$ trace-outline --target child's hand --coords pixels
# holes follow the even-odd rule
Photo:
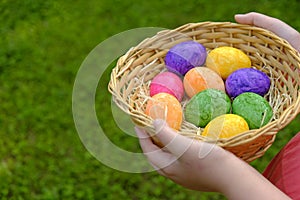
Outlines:
[[[157,120],[153,123],[157,132],[156,136],[165,147],[162,149],[155,145],[147,133],[141,129],[137,128],[135,129],[140,140],[140,145],[152,166],[162,175],[187,188],[196,190],[207,191],[220,191],[221,183],[221,174],[225,173],[224,162],[230,162],[230,158],[235,157],[232,153],[226,151],[215,144],[206,143],[191,139],[180,135],[166,125],[165,121]]]
[[[214,144],[204,142],[186,137],[179,134],[167,126],[164,120],[155,120],[154,125],[156,132],[156,138],[164,145],[163,149],[154,144],[148,134],[140,128],[136,128],[136,132],[139,138],[141,148],[151,164],[155,168],[158,173],[187,188],[202,191],[210,191],[219,192],[225,195],[229,199],[289,199],[286,195],[279,190],[259,173],[249,165],[237,157],[233,154]]]
[[[239,23],[244,24],[248,24],[263,28],[273,32],[274,33],[280,37],[288,41],[294,48],[300,52],[300,33],[296,30],[287,24],[278,19],[267,16],[259,13],[251,12],[252,13],[243,14],[239,14],[235,15],[235,20]]]

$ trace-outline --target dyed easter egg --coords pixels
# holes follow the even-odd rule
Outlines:
[[[242,116],[247,122],[250,128],[251,129],[255,129],[260,128],[268,123],[271,119],[273,115],[273,112],[271,107],[266,99],[259,95],[255,93],[250,92],[246,92],[241,94],[234,99],[232,105],[232,113]]]
[[[219,47],[214,49],[208,53],[206,61],[206,66],[211,69],[215,71],[217,73],[224,79],[226,79],[230,74],[238,69],[243,68],[250,68],[251,66],[251,61],[249,57],[242,51],[238,49],[237,48],[224,46],[225,47]]]
[[[158,93],[148,100],[147,103],[146,107],[145,114],[149,116],[153,119],[162,119],[166,121],[169,127],[170,127],[176,130],[179,130],[181,126],[182,120],[182,108],[180,103],[174,96],[167,93]]]
[[[269,91],[270,85],[270,79],[264,72],[251,68],[246,68],[237,70],[236,71],[229,75],[225,82],[226,90],[229,96],[234,98],[239,95],[245,92],[252,92],[260,95],[263,96]]]
[[[172,47],[167,53],[165,57],[165,60],[166,68],[170,71],[180,75],[184,75],[192,68],[203,65],[205,62],[207,54],[206,49],[205,47],[197,42],[193,41],[185,41],[187,42],[182,42]]]
[[[184,111],[185,120],[199,127],[205,127],[211,120],[220,115],[225,114],[230,112],[231,104],[231,102],[229,98],[225,92],[215,89],[207,89],[203,91],[198,93],[199,94],[194,95],[186,105]]]
[[[183,82],[184,88],[186,93],[190,98],[194,96],[196,94],[206,89],[212,88],[215,89],[221,90],[225,92],[225,88],[224,83],[222,79],[217,73],[210,69],[205,67],[195,67],[188,71],[184,77]]]
[[[241,116],[233,114],[225,114],[220,116],[219,116],[214,119],[210,122],[208,124],[205,128],[202,133],[202,137],[203,136],[209,137],[213,139],[225,138],[229,138],[237,135],[249,130],[249,127],[246,121]]]
[[[154,77],[151,82],[150,85],[150,96],[154,96],[156,94],[164,92],[172,95],[178,99],[178,101],[181,101],[183,97],[184,93],[183,85],[182,81],[176,74],[169,72],[162,72]]]

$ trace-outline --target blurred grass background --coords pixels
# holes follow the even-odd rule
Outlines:
[[[255,11],[267,14],[281,19],[300,31],[300,19],[298,13],[300,9],[300,0],[283,1],[279,0],[239,1],[204,0],[178,1],[163,0],[159,1],[132,1],[102,0],[78,1],[4,0],[0,0],[0,137],[0,199],[104,199],[108,200],[129,199],[171,199],[175,200],[188,199],[225,199],[222,195],[187,190],[160,176],[156,173],[136,174],[120,172],[103,165],[91,155],[83,146],[75,129],[72,114],[72,88],[76,74],[83,60],[94,47],[109,37],[126,30],[141,27],[162,27],[171,29],[190,22],[211,21],[234,21],[233,14]],[[111,97],[107,90],[110,70],[107,70],[99,84],[97,96],[97,104],[99,121],[111,140],[123,147],[135,151],[140,151],[138,141],[132,137],[124,136],[113,120],[109,105]],[[273,146],[266,152],[264,156],[251,164],[261,172],[271,159],[292,136],[300,130],[300,117],[298,116],[290,125],[280,132]]]

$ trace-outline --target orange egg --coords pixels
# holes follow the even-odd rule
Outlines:
[[[212,139],[225,138],[229,138],[237,135],[249,130],[249,127],[245,119],[238,115],[234,114],[225,114],[215,118],[207,124],[202,134],[202,136],[206,136],[212,138]]]
[[[236,48],[227,46],[222,46],[224,47],[219,47],[214,49],[208,53],[206,61],[206,66],[211,69],[213,70],[217,73],[224,79],[226,79],[230,74],[238,69],[245,68],[250,68],[251,66],[251,61],[249,57],[242,51]]]
[[[176,130],[179,130],[181,126],[183,113],[182,112],[182,108],[180,102],[173,96],[167,93],[159,93],[151,97],[147,102],[145,113],[145,114],[149,116],[153,119],[162,119],[166,121],[169,127],[170,127]]]
[[[187,72],[185,76],[183,81],[184,87],[186,93],[190,98],[194,96],[196,94],[206,89],[217,89],[225,92],[225,88],[224,83],[222,79],[217,73],[210,69],[205,67],[195,67]]]

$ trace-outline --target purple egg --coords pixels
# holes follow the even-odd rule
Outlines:
[[[178,44],[172,47],[167,53],[165,59],[165,63],[168,70],[177,74],[180,75],[184,76],[190,69],[203,65],[205,62],[207,54],[206,49],[205,47],[197,42],[193,41],[187,41]]]
[[[261,96],[264,96],[268,91],[270,87],[271,81],[270,83],[270,78],[264,72],[251,68],[243,68],[238,70],[237,70],[230,74],[226,80],[225,85],[226,91],[230,97],[234,98],[239,95],[246,92],[252,92],[257,94]]]

